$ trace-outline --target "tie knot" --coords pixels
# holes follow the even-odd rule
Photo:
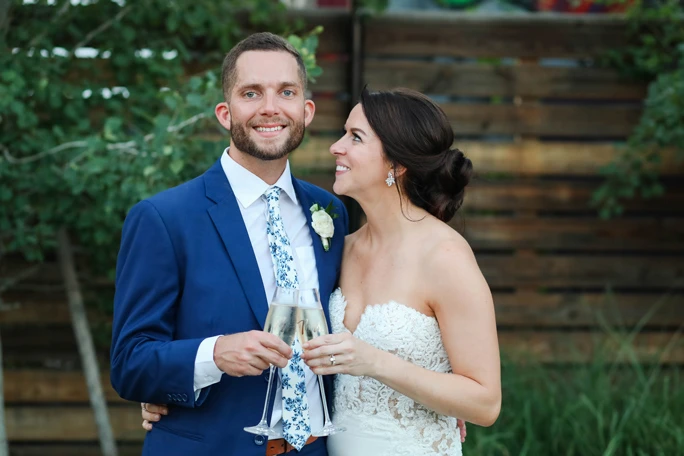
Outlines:
[[[266,196],[267,201],[272,201],[276,202],[279,201],[280,194],[281,192],[281,188],[276,186],[273,186],[266,190],[264,194],[265,198]]]

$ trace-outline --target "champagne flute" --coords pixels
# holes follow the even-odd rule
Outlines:
[[[314,338],[329,334],[326,318],[322,306],[319,294],[318,289],[308,289],[300,290],[298,304],[298,312],[297,325],[300,333],[299,336],[302,344]],[[325,421],[324,426],[321,430],[311,434],[316,437],[323,437],[345,431],[346,429],[342,427],[334,425],[330,419],[323,380],[321,375],[317,375],[318,383],[323,405],[324,417]]]
[[[270,305],[265,324],[264,331],[275,335],[282,339],[289,346],[291,346],[295,337],[297,321],[297,306],[299,297],[299,293],[297,289],[293,289],[277,287],[272,301]],[[269,378],[264,407],[261,419],[257,425],[243,428],[246,432],[266,436],[270,438],[277,438],[281,436],[269,426],[266,417],[268,410],[275,367],[274,365],[270,365],[269,372]]]

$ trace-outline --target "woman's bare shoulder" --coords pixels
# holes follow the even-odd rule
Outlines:
[[[421,256],[424,262],[437,267],[460,264],[465,260],[474,260],[474,255],[472,249],[466,239],[457,231],[448,225],[440,221],[436,221],[425,234],[426,241],[423,245]]]
[[[475,294],[483,296],[489,294],[489,288],[479,267],[472,249],[465,238],[459,233],[449,227],[447,231],[437,230],[432,241],[426,244],[422,252],[422,272],[425,281],[430,284],[430,301],[434,303],[441,302],[472,302],[470,298]]]

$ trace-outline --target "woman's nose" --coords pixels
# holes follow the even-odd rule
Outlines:
[[[331,154],[336,155],[340,155],[345,153],[345,150],[342,144],[343,139],[340,139],[331,145],[329,150]]]

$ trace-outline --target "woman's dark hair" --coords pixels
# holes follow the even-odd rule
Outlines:
[[[459,150],[451,147],[455,137],[445,112],[427,96],[413,90],[401,88],[387,91],[370,91],[364,87],[360,99],[364,113],[371,127],[382,143],[384,152],[393,167],[399,165],[405,168],[405,172],[397,180],[399,192],[405,194],[411,202],[443,221],[450,221],[463,202],[464,191],[473,173],[471,161]]]

